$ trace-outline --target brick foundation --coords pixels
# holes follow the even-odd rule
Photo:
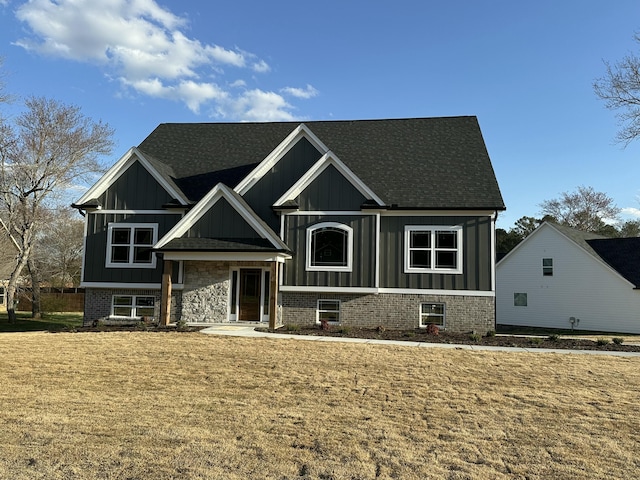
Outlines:
[[[326,294],[282,292],[282,318],[284,324],[313,325],[316,321],[317,299],[332,299],[341,301],[341,325],[373,328],[380,326],[390,329],[413,329],[419,327],[420,303],[444,303],[446,310],[445,330],[453,332],[464,332],[475,331],[482,333],[495,329],[495,298],[486,296],[421,295],[417,294],[386,294],[368,295]]]
[[[160,289],[106,289],[86,288],[85,293],[84,313],[83,326],[90,326],[100,322],[106,325],[121,325],[137,323],[138,320],[111,317],[112,299],[113,295],[138,295],[155,296],[155,301],[154,318],[157,322],[160,312],[160,304],[161,294]],[[181,291],[172,292],[171,313],[172,320],[179,318],[181,307]]]

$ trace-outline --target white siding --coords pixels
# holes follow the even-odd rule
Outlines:
[[[570,316],[580,320],[575,329],[631,333],[640,333],[640,291],[601,261],[590,254],[546,223],[499,263],[497,269],[496,307],[498,324],[571,329]],[[553,258],[553,276],[542,276],[542,258]],[[527,293],[527,306],[514,306],[514,293]]]

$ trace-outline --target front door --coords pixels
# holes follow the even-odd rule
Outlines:
[[[262,269],[240,269],[240,276],[239,313],[238,320],[243,321],[260,321],[260,316],[261,286]]]

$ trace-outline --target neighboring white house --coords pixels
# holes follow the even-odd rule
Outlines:
[[[496,324],[509,325],[629,333],[640,333],[640,238],[607,238],[597,235],[583,232],[546,221],[497,264],[496,284]]]

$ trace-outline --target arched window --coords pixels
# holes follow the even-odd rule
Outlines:
[[[307,248],[306,269],[310,271],[351,271],[352,267],[352,253],[353,247],[352,228],[342,224],[331,222],[319,223],[307,229]]]

